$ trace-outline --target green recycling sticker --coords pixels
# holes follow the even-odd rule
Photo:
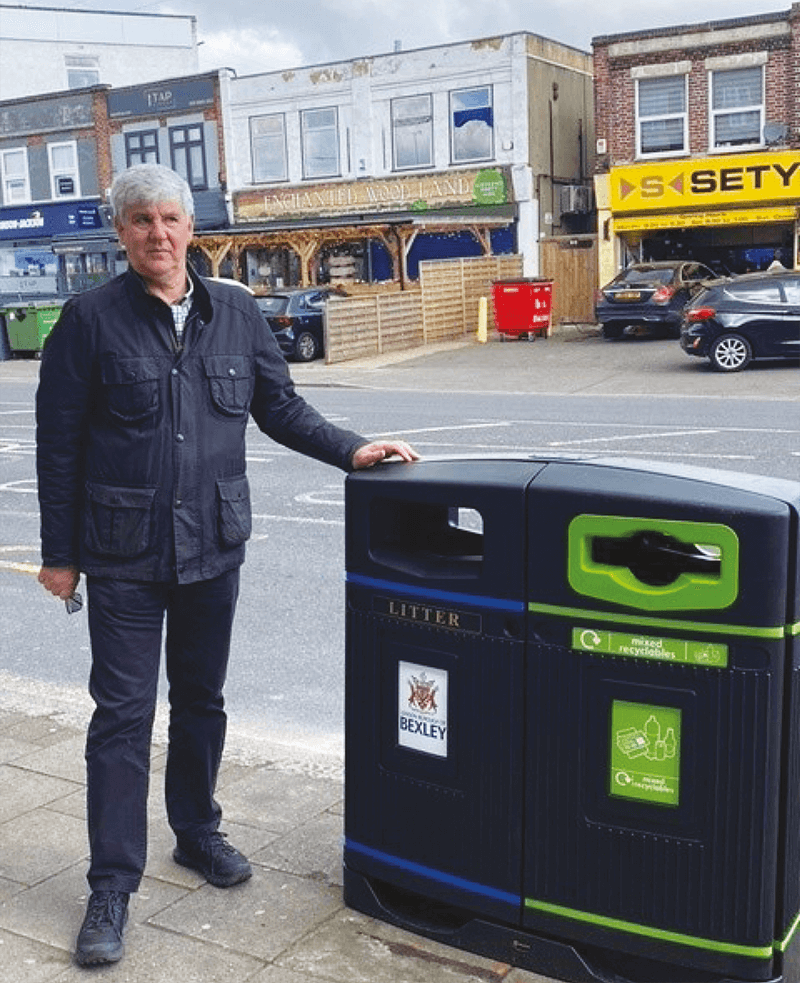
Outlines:
[[[601,655],[623,656],[717,668],[728,667],[728,648],[727,644],[649,636],[641,634],[632,634],[588,628],[573,628],[571,648]]]
[[[679,805],[680,777],[681,713],[680,709],[614,700],[612,704],[611,721],[611,756],[610,795],[671,807]]]

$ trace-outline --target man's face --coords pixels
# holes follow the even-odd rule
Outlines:
[[[183,210],[180,203],[171,201],[152,204],[138,203],[128,207],[117,223],[118,236],[127,253],[129,265],[147,281],[157,284],[163,284],[185,275],[187,249],[193,234],[193,221]]]

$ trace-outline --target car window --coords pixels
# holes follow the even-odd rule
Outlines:
[[[691,266],[687,267],[684,273],[685,279],[690,280],[716,279],[716,276],[711,269],[700,264],[692,264]]]
[[[773,305],[784,303],[778,281],[767,282],[761,281],[752,283],[733,283],[725,287],[725,294],[731,298],[746,303],[756,303]]]
[[[288,305],[288,299],[283,296],[275,296],[267,295],[257,299],[257,303],[263,314],[271,315],[284,314]]]
[[[782,277],[781,282],[787,303],[796,306],[800,306],[800,278],[792,277],[786,278]]]
[[[663,268],[631,267],[619,274],[613,283],[616,285],[627,285],[637,283],[649,283],[666,284],[670,283],[675,272],[673,268]]]

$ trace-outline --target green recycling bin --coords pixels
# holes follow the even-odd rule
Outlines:
[[[36,356],[40,353],[49,334],[60,315],[63,304],[59,301],[35,301],[22,304],[7,305],[1,312],[4,318],[9,347],[12,354]]]
[[[346,699],[345,901],[352,907],[410,930],[546,976],[581,983],[799,983],[800,970],[800,483],[639,461],[530,458],[430,460],[357,473],[347,479],[348,673]],[[481,515],[482,530],[468,535],[457,517],[463,506]]]

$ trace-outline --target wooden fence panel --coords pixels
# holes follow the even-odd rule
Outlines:
[[[522,258],[517,255],[503,255],[420,262],[420,288],[416,289],[330,299],[327,304],[326,321],[326,359],[330,363],[371,356],[459,338],[477,330],[480,297],[489,299],[489,330],[493,330],[492,283],[496,280],[522,277]]]

